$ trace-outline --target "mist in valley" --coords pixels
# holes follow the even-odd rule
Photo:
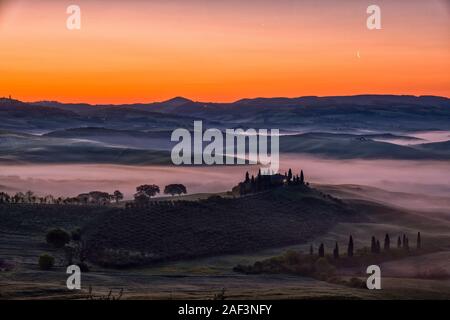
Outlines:
[[[143,184],[157,184],[162,188],[169,183],[181,183],[186,185],[189,193],[214,193],[228,191],[239,182],[243,180],[246,171],[256,175],[258,170],[257,166],[142,166],[86,164],[34,165],[0,165],[0,189],[10,193],[30,190],[39,195],[74,196],[84,192],[96,190],[111,192],[118,189],[124,193],[126,199],[132,199],[136,186]],[[376,160],[339,160],[297,155],[282,155],[280,161],[280,172],[283,173],[291,167],[296,174],[300,169],[304,170],[307,181],[317,185],[359,185],[379,188],[389,192],[382,192],[368,188],[359,190],[360,195],[364,193],[378,200],[422,210],[445,210],[450,208],[450,181],[447,176],[450,171],[450,163],[442,161]],[[405,195],[409,193],[415,194],[412,196]]]

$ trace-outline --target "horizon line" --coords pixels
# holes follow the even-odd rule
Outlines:
[[[13,97],[12,95],[0,97],[0,99],[10,100],[14,100],[29,104],[38,103],[43,103],[45,102],[72,105],[83,104],[93,106],[118,106],[125,105],[148,104],[166,103],[178,99],[183,99],[190,102],[201,103],[230,104],[245,100],[270,99],[290,99],[313,98],[328,98],[351,97],[374,96],[385,96],[408,97],[413,97],[417,98],[426,97],[430,97],[450,99],[450,97],[441,95],[427,94],[416,95],[412,94],[395,94],[389,93],[385,94],[379,93],[360,93],[361,94],[325,95],[315,95],[293,96],[264,96],[246,97],[227,102],[221,101],[207,101],[195,100],[178,95],[168,99],[143,102],[108,103],[93,103],[80,101],[76,102],[66,102],[62,100],[48,100],[44,99],[40,100],[28,101]]]

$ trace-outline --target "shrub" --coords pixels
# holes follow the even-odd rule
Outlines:
[[[44,253],[39,257],[39,261],[38,261],[40,269],[43,270],[50,270],[54,265],[54,257],[46,253]]]
[[[350,279],[348,283],[349,286],[355,288],[360,288],[367,289],[367,283],[362,280],[358,278],[354,277]]]
[[[315,263],[314,267],[315,269],[315,273],[320,277],[325,279],[334,276],[336,270],[334,266],[330,264],[326,258],[319,258]]]
[[[292,250],[288,250],[288,251],[284,253],[284,258],[287,264],[292,265],[299,264],[301,261],[301,255],[297,252]]]
[[[250,268],[244,265],[239,264],[233,268],[233,271],[236,272],[240,273],[244,273],[246,274],[250,272]]]
[[[257,261],[254,263],[253,270],[255,273],[259,273],[263,272],[263,264],[259,261]]]
[[[64,231],[66,230],[61,229],[57,228],[59,229],[53,229],[49,231],[48,232],[46,236],[46,240],[48,244],[52,245],[57,248],[61,248],[70,241],[71,237],[68,232]]]
[[[302,263],[295,267],[294,271],[296,275],[297,274],[303,276],[311,276],[314,272],[314,267],[312,263],[306,262],[307,263]]]

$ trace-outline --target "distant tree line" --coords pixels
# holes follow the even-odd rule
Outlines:
[[[410,250],[409,241],[408,237],[404,233],[403,236],[398,236],[397,243],[397,249],[402,249],[408,251]],[[370,254],[378,254],[382,253],[381,245],[379,240],[374,236],[372,236],[371,239]],[[347,248],[347,257],[354,257],[354,242],[351,234],[349,237]],[[385,234],[384,243],[383,247],[385,252],[391,250],[391,242],[389,234]],[[340,254],[338,242],[336,240],[333,252],[333,257],[336,259],[340,258]],[[317,253],[319,257],[325,257],[325,247],[322,242],[319,246]],[[421,233],[417,232],[416,248],[420,250],[422,248],[422,244]],[[314,255],[314,249],[312,243],[309,249],[309,253],[311,256]]]
[[[89,204],[104,205],[114,202],[118,203],[119,201],[123,199],[123,194],[117,189],[112,195],[106,192],[98,191],[94,191],[87,193],[82,193],[75,197],[56,197],[52,195],[47,195],[43,197],[36,196],[32,191],[27,191],[26,193],[18,192],[13,197],[4,192],[0,192],[0,204],[10,203],[11,204],[64,204],[85,205]]]
[[[47,195],[41,198],[31,191],[28,191],[24,193],[18,191],[15,195],[10,195],[5,192],[0,192],[0,204],[46,204],[69,205],[108,205],[114,203],[118,203],[125,198],[121,191],[117,190],[111,194],[101,191],[92,191],[88,193],[82,193],[75,197],[56,197],[52,195]],[[134,197],[135,202],[142,203],[148,202],[153,197],[160,192],[159,186],[155,185],[141,185],[136,188],[136,193]],[[185,186],[181,184],[170,184],[164,187],[164,194],[173,196],[177,195],[186,194],[187,190]]]

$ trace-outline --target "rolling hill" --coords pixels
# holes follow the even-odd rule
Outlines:
[[[310,188],[291,186],[236,199],[214,198],[192,202],[178,201],[173,203],[159,202],[146,209],[139,208],[111,211],[87,225],[85,231],[88,243],[90,260],[98,264],[106,266],[123,267],[164,261],[241,252],[252,252],[261,249],[304,242],[313,236],[324,232],[339,221],[355,221],[359,219],[357,214],[340,201]]]

